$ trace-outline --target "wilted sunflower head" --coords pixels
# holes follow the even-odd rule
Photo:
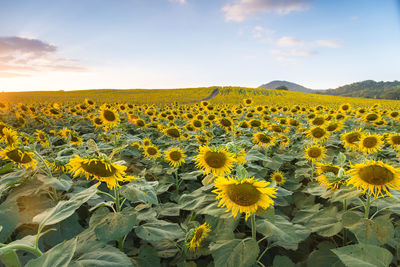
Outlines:
[[[384,163],[380,161],[370,161],[370,162],[353,165],[351,165],[349,173],[351,177],[347,181],[347,185],[352,185],[358,189],[362,189],[364,193],[369,189],[369,194],[373,194],[376,198],[380,195],[384,196],[384,192],[391,197],[391,193],[387,190],[389,189],[400,190],[400,177],[398,169]]]
[[[274,137],[268,135],[262,132],[258,132],[253,135],[253,140],[252,138],[253,143],[255,143],[259,145],[264,147],[268,147],[269,145],[273,145],[275,141]]]
[[[203,241],[208,235],[211,230],[210,225],[208,225],[205,221],[205,223],[199,226],[194,229],[193,234],[190,241],[187,245],[191,251],[194,251],[201,246],[201,244]]]
[[[171,166],[178,167],[183,163],[185,162],[184,159],[184,157],[186,157],[185,153],[179,148],[172,148],[164,152],[165,159]]]
[[[305,158],[313,162],[321,161],[326,155],[325,154],[326,149],[322,146],[318,145],[312,145],[305,148]]]
[[[211,192],[217,194],[216,199],[220,199],[218,207],[227,207],[227,212],[231,210],[234,217],[236,217],[238,213],[245,213],[245,217],[246,221],[251,214],[255,214],[259,208],[266,209],[271,206],[274,202],[271,198],[275,198],[277,188],[267,187],[270,183],[265,181],[259,181],[254,179],[253,177],[240,180],[230,177],[218,177],[215,182],[216,189]]]
[[[37,160],[33,158],[35,154],[33,152],[29,152],[24,150],[20,148],[8,147],[0,151],[0,158],[4,160],[10,160],[20,168],[30,168],[34,169],[37,164]]]
[[[205,146],[201,146],[199,149],[199,154],[193,158],[196,163],[196,167],[202,169],[206,175],[211,172],[215,176],[223,175],[230,172],[235,162],[235,155],[229,152],[224,148],[218,148]]]

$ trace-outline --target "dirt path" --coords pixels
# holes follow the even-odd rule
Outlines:
[[[213,98],[219,94],[219,89],[218,88],[214,89],[210,95],[200,100],[195,100],[181,103],[184,104],[194,103],[196,102],[205,101],[209,100]]]

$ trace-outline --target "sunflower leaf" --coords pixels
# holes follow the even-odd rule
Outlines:
[[[383,248],[377,246],[359,243],[361,244],[352,245],[330,250],[336,254],[345,265],[349,267],[384,267],[388,266],[391,262],[393,257],[391,253],[387,250]]]
[[[253,239],[248,238],[243,240],[237,239],[226,241],[219,241],[210,246],[211,253],[214,259],[215,266],[224,267],[236,266],[239,267],[248,267],[253,265],[256,261],[257,257],[259,253],[259,247],[256,241]]]

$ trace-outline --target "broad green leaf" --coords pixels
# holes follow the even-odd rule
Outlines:
[[[314,216],[311,219],[306,225],[309,228],[314,232],[315,232],[322,236],[326,237],[330,237],[335,235],[340,232],[343,228],[343,227],[342,223],[338,220],[338,212],[336,206],[332,206],[322,210]]]
[[[325,193],[320,196],[324,198],[330,198],[328,199],[332,202],[336,202],[356,198],[360,196],[362,194],[361,191],[353,189],[347,188],[342,188],[339,190],[334,190],[336,191],[329,190]]]
[[[325,242],[321,242],[323,243],[318,244],[318,249],[315,250],[311,252],[307,260],[307,266],[320,267],[328,267],[326,266],[335,267],[343,267],[344,265],[341,261],[336,254],[335,254],[330,250],[336,247],[336,245]]]
[[[349,229],[354,233],[360,243],[363,243],[375,245],[381,245],[385,244],[394,237],[394,229],[393,225],[390,220],[387,216],[381,216],[373,220],[367,219],[362,218],[357,224],[353,224]]]
[[[360,223],[363,219],[363,218],[359,213],[352,211],[346,211],[342,216],[342,223],[344,227],[349,228],[350,228]]]
[[[13,162],[12,164],[11,162],[6,164],[0,168],[0,174],[4,174],[11,171],[12,169],[13,171]]]
[[[83,204],[88,201],[91,197],[95,195],[97,191],[97,185],[94,185],[89,188],[74,195],[69,200],[65,201],[60,201],[56,206],[45,211],[37,215],[33,218],[33,222],[41,225],[42,226],[51,225],[59,222],[67,218],[72,215],[75,211],[77,209]]]
[[[273,267],[279,267],[283,266],[288,267],[294,267],[295,265],[291,260],[291,259],[286,256],[282,256],[278,255],[274,257],[273,263]]]
[[[63,174],[58,178],[50,177],[43,175],[38,176],[38,178],[41,182],[50,187],[54,188],[58,190],[64,191],[68,191],[71,187],[73,183],[73,182],[70,177],[65,174]]]
[[[235,239],[227,241],[219,241],[210,246],[210,249],[215,262],[215,266],[224,267],[229,267],[233,266],[238,267],[243,267],[252,266],[256,261],[257,257],[259,253],[259,248],[257,242],[253,239],[248,238],[243,240]]]
[[[8,250],[8,251],[2,254],[0,254],[0,262],[4,264],[7,267],[18,267],[22,266],[17,254],[16,251],[12,250]]]
[[[127,208],[120,212],[115,213],[108,210],[109,209],[104,207],[100,208],[91,216],[89,224],[94,231],[98,239],[104,242],[108,242],[113,240],[117,240],[122,237],[128,234],[132,229],[136,222],[136,211],[132,208]]]
[[[269,158],[265,155],[259,151],[257,150],[252,150],[248,151],[245,157],[245,158],[247,162],[258,161],[271,162],[271,159]]]
[[[135,266],[140,267],[146,267],[150,266],[152,267],[156,267],[160,266],[160,259],[157,254],[157,252],[153,247],[146,245],[145,245],[141,247],[140,248],[138,257],[135,257],[133,260],[135,264]]]
[[[178,224],[167,222],[160,220],[152,222],[146,223],[139,226],[135,229],[135,233],[136,233],[138,237],[149,242],[155,242],[165,240],[165,239],[170,240],[175,240],[186,236]]]
[[[158,184],[158,182],[147,182],[146,180],[142,179],[134,179],[128,184],[121,187],[121,194],[130,201],[132,202],[136,202],[149,203],[156,205],[158,204],[158,200],[155,188]]]
[[[37,266],[46,267],[55,267],[53,266],[62,267],[68,267],[73,256],[75,252],[78,240],[74,239],[71,241],[64,242],[54,247],[36,259],[29,261],[24,267],[39,267]]]
[[[377,246],[364,244],[359,244],[355,245],[351,245],[331,250],[334,252],[346,266],[351,267],[387,267],[391,262],[393,257],[391,253],[387,250]]]
[[[0,232],[0,242],[5,242],[8,238],[13,232],[18,225],[19,221],[19,217],[18,210],[17,206],[7,206],[4,202],[0,207],[0,227],[2,228]]]

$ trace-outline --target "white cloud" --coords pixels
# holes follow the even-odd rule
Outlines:
[[[170,2],[174,2],[182,4],[185,4],[186,2],[186,0],[169,0]]]
[[[252,31],[252,37],[256,39],[258,39],[263,42],[272,42],[272,37],[275,32],[274,30],[265,28],[261,26],[255,26]]]
[[[77,64],[78,60],[59,57],[57,55],[57,48],[55,45],[44,42],[38,39],[34,39],[12,36],[10,37],[0,37],[0,77],[11,77],[30,76],[32,72],[52,71],[71,72],[80,72],[87,69]]]
[[[277,41],[277,45],[283,47],[300,46],[304,45],[304,41],[301,40],[293,37],[285,36],[283,37],[282,37]]]
[[[342,46],[342,42],[338,40],[317,40],[316,43],[317,46],[332,48],[338,48]]]
[[[300,11],[306,9],[308,6],[309,0],[238,0],[234,1],[230,1],[234,3],[227,4],[221,9],[224,13],[226,21],[233,21],[240,22],[248,18],[257,14],[262,13],[275,12],[281,14],[286,14],[290,13],[294,11]]]
[[[288,62],[292,62],[296,61],[297,58],[303,57],[307,57],[312,56],[318,54],[318,52],[314,50],[300,49],[275,49],[270,51],[272,55],[276,56],[275,57],[275,60],[279,61]]]

